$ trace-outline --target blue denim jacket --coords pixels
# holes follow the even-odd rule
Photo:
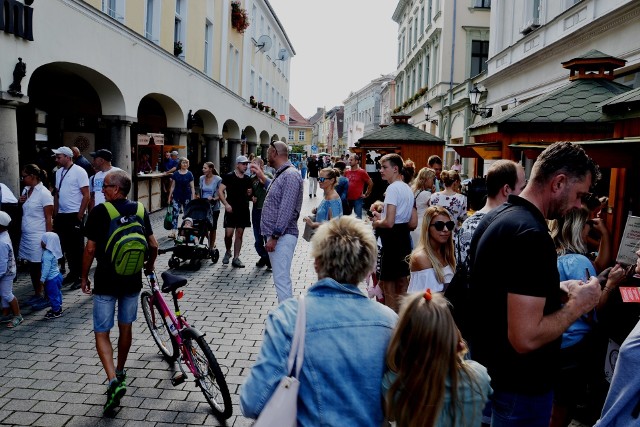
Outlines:
[[[356,286],[340,284],[333,279],[325,278],[313,285],[305,298],[306,318],[306,329],[303,364],[300,375],[300,386],[298,398],[298,426],[379,426],[383,422],[381,385],[385,366],[385,357],[388,344],[398,316],[390,309],[369,299]],[[240,390],[240,401],[242,413],[249,418],[257,418],[280,381],[287,374],[286,367],[295,327],[298,304],[298,299],[292,298],[284,302],[268,316],[263,343],[258,359]]]

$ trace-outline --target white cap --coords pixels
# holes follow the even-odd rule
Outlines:
[[[11,218],[6,212],[2,211],[0,211],[0,226],[4,226],[6,227],[10,224],[11,220]]]
[[[175,150],[174,150],[169,154],[178,156],[179,154],[179,152]]]
[[[249,161],[247,157],[243,155],[241,155],[236,158],[236,163],[249,163]]]
[[[71,149],[71,148],[64,146],[62,147],[57,148],[59,149],[54,149],[52,150],[54,154],[61,154],[67,156],[71,158],[73,157],[73,153]]]

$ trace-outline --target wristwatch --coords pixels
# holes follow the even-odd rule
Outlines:
[[[278,240],[281,235],[279,234],[272,234],[271,237],[271,239],[276,240]]]

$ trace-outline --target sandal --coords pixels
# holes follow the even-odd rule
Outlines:
[[[11,321],[7,324],[7,328],[13,328],[17,326],[21,323],[23,322],[23,318],[20,314],[19,316],[15,316],[12,321]]]

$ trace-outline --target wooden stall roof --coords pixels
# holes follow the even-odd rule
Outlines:
[[[487,160],[501,159],[502,150],[500,142],[490,142],[488,143],[467,144],[465,145],[449,144],[448,147],[453,148],[462,158],[481,158]]]
[[[415,127],[407,123],[395,123],[391,125],[374,132],[362,138],[360,138],[356,146],[365,144],[368,148],[372,144],[380,145],[383,142],[412,144],[414,143],[421,144],[428,143],[431,145],[444,145],[445,141],[438,137]]]

